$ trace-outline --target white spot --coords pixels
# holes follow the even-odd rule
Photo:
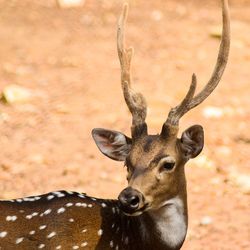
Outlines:
[[[63,197],[66,195],[60,192],[57,191],[52,193],[58,197],[58,198]]]
[[[42,225],[38,227],[40,228],[38,229],[42,230],[46,228],[48,226],[46,225]]]
[[[98,234],[100,237],[103,233],[103,230],[101,229],[98,230]]]
[[[26,218],[28,219],[32,219],[32,215],[27,215]]]
[[[87,232],[87,229],[83,229],[82,231],[83,233]]]
[[[91,197],[91,200],[96,201],[97,199],[93,197]]]
[[[56,196],[52,195],[50,195],[46,197],[48,198],[46,199],[50,200],[54,198]]]
[[[115,208],[115,207],[112,207],[112,211],[114,215],[116,211]]]
[[[19,210],[20,213],[24,213],[24,210]]]
[[[57,249],[61,249],[61,245],[59,245],[55,248]]]
[[[113,248],[114,244],[112,240],[110,242],[110,247]]]
[[[78,197],[82,198],[86,198],[84,194],[79,194]]]
[[[68,194],[72,195],[74,193],[71,191],[67,191]]]
[[[69,222],[74,222],[74,220],[75,219],[71,218],[70,217]]]
[[[129,242],[129,238],[127,237],[125,237],[125,241],[124,241],[127,246]]]
[[[30,235],[34,235],[35,233],[35,231],[33,230],[29,232]]]
[[[32,216],[33,217],[38,215],[38,212],[35,212],[31,214]]]
[[[17,238],[16,240],[16,244],[18,244],[22,242],[24,238],[22,236],[21,238]]]
[[[73,203],[68,203],[64,206],[69,207],[73,206]]]
[[[79,246],[73,246],[72,249],[79,249]]]
[[[21,199],[17,199],[15,200],[20,203],[24,200]]]
[[[88,207],[91,208],[94,206],[92,204],[88,204]]]
[[[57,191],[53,192],[52,193],[52,194],[57,195],[61,194],[61,192]]]
[[[115,249],[118,250],[119,250],[119,246],[117,244]]]
[[[114,228],[115,226],[114,222],[111,227]]]
[[[101,206],[104,208],[108,206],[104,203],[101,203]]]
[[[76,203],[75,206],[79,207],[83,206],[81,207],[87,207],[87,204],[85,203]]]
[[[7,216],[6,219],[6,221],[15,221],[17,218],[17,216]]]
[[[46,215],[50,214],[52,210],[51,209],[47,209],[46,212],[45,210],[43,214]]]
[[[34,197],[35,200],[38,200],[42,198],[39,196]]]
[[[81,245],[81,247],[85,247],[89,244],[87,242],[83,242]]]
[[[63,207],[61,209],[60,207],[57,211],[58,214],[65,212],[66,209]]]
[[[0,238],[4,238],[7,234],[7,232],[5,231],[1,232],[0,233]]]
[[[25,201],[36,201],[34,200],[36,199],[27,197],[22,199]]]
[[[51,232],[47,237],[47,238],[51,238],[55,236],[56,234],[56,232]]]
[[[45,244],[41,244],[37,247],[40,249],[44,248],[45,246]]]

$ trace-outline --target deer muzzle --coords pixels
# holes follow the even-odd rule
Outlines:
[[[145,205],[145,200],[143,194],[137,190],[132,188],[133,187],[127,187],[122,191],[118,197],[120,207],[123,212],[128,215],[137,215],[139,211],[140,213],[143,212]]]

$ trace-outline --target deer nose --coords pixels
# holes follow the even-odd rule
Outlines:
[[[121,209],[126,213],[131,214],[137,211],[141,206],[140,206],[143,202],[143,195],[138,191],[137,190],[130,187],[128,187],[121,192],[118,198],[118,201],[119,199]]]

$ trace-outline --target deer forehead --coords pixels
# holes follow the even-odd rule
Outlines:
[[[127,162],[131,165],[135,167],[138,167],[143,168],[148,167],[149,164],[154,161],[156,162],[162,158],[162,157],[170,155],[174,157],[175,159],[176,155],[177,157],[175,148],[176,140],[164,140],[158,135],[149,135],[140,139],[133,144],[131,151],[127,159]]]

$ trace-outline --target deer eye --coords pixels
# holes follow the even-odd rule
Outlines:
[[[166,170],[172,170],[174,168],[175,164],[174,162],[167,162],[163,163],[162,167]]]
[[[168,156],[169,157],[163,157],[165,158],[161,159],[159,163],[161,170],[170,171],[175,167],[175,161],[172,157]]]

